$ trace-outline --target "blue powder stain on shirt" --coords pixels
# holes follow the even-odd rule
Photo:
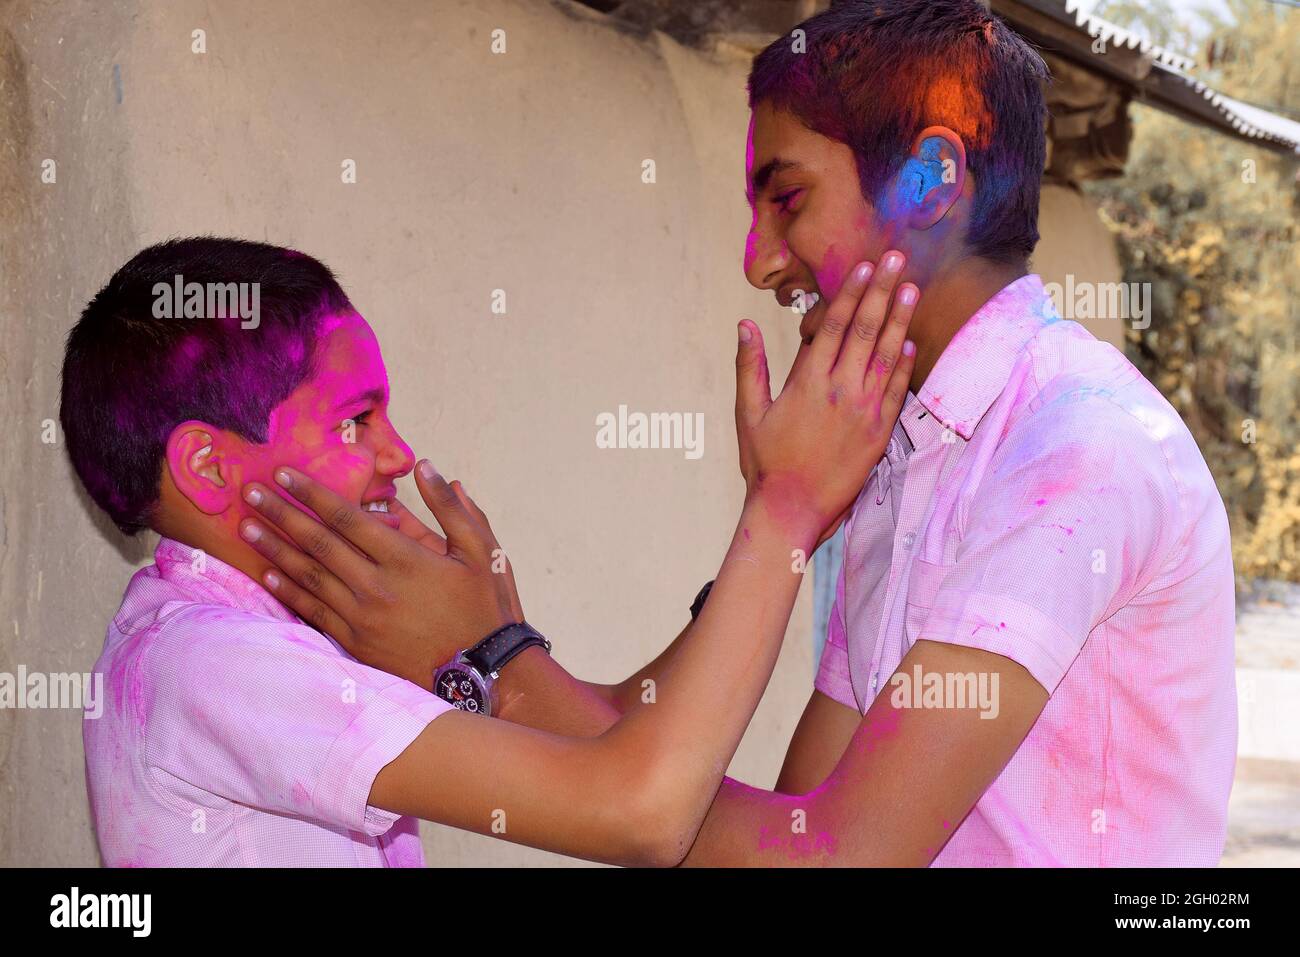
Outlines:
[[[121,69],[119,64],[113,64],[113,83],[116,102],[121,105],[123,99],[123,91],[121,75]]]

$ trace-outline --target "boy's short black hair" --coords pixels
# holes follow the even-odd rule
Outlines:
[[[782,36],[755,57],[749,79],[750,108],[764,102],[791,112],[813,131],[847,144],[855,154],[863,197],[878,206],[882,189],[903,163],[917,134],[930,125],[946,125],[961,136],[975,184],[974,203],[966,243],[976,255],[996,261],[1023,265],[1038,241],[1037,219],[1041,177],[1045,163],[1046,110],[1042,86],[1049,74],[1041,57],[978,0],[843,0],[801,24],[805,52],[799,52],[795,36]]]
[[[134,534],[150,524],[159,493],[166,444],[174,427],[192,418],[234,432],[251,442],[266,442],[270,412],[312,374],[317,332],[324,316],[353,309],[331,271],[316,259],[286,248],[245,240],[202,237],[170,240],[144,249],[118,270],[88,304],[68,337],[62,371],[61,422],[73,467],[92,498],[125,534]],[[222,306],[208,316],[184,318],[179,303],[157,308],[179,277],[187,285],[256,284],[258,312],[254,322]]]

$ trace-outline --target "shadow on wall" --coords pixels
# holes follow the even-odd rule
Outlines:
[[[152,555],[153,549],[149,536],[143,533],[131,537],[120,531],[105,512],[91,499],[75,472],[67,455],[65,442],[62,458],[78,503],[101,538],[111,546],[123,560],[137,567]]]

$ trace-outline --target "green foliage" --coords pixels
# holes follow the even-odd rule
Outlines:
[[[1300,202],[1296,161],[1149,108],[1133,105],[1134,139],[1124,178],[1087,185],[1105,221],[1117,235],[1126,281],[1152,283],[1153,302],[1150,327],[1127,332],[1129,356],[1185,418],[1216,478],[1232,522],[1235,565],[1240,581],[1262,577],[1300,581],[1300,361],[1297,329],[1300,274],[1296,216]],[[1210,5],[1203,16],[1210,29],[1197,50],[1168,10],[1130,3],[1105,4],[1097,13],[1126,27],[1144,27],[1152,40],[1198,59],[1197,77],[1225,94],[1293,118],[1300,115],[1300,9],[1243,0],[1227,0],[1232,20],[1224,23]]]

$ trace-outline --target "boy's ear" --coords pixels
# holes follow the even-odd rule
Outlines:
[[[898,188],[907,225],[915,229],[927,229],[940,222],[962,194],[966,177],[966,155],[961,138],[948,127],[932,126],[922,131],[915,139],[912,149],[899,174]]]
[[[200,421],[187,421],[175,427],[169,436],[166,448],[166,465],[177,490],[204,514],[214,515],[225,511],[231,503],[231,496],[240,492],[230,484],[229,465],[225,460],[224,432]]]

